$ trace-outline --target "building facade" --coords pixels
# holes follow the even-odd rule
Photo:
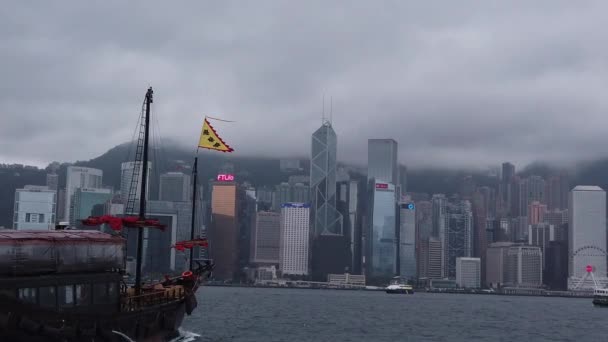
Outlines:
[[[577,186],[570,192],[568,239],[569,246],[568,289],[594,289],[594,283],[586,277],[586,266],[591,265],[596,278],[602,283],[606,283],[607,268],[606,263],[606,192],[598,186]]]
[[[396,266],[397,252],[396,217],[395,186],[382,180],[371,179],[370,184],[372,188],[369,209],[371,209],[369,216],[369,223],[367,237],[366,270],[368,279],[379,278],[385,279],[392,278],[397,272]]]
[[[279,263],[279,269],[283,275],[290,275],[303,276],[308,275],[309,271],[308,263],[309,259],[310,208],[310,204],[298,203],[286,203],[282,205],[280,221],[280,240]]]
[[[120,188],[122,199],[125,204],[125,210],[133,211],[125,214],[139,214],[139,200],[141,192],[142,174],[143,169],[141,164],[143,162],[138,162],[131,161],[121,163],[121,181]],[[148,175],[146,187],[146,200],[148,200],[150,195],[150,186],[149,188],[152,170],[152,163],[148,161],[148,168],[147,173]],[[131,197],[136,201],[130,205],[133,207],[129,209],[129,196],[131,192],[135,192]],[[132,184],[133,177],[136,172],[137,174],[137,179],[135,184]],[[135,169],[137,165],[138,170]]]
[[[16,189],[14,201],[13,229],[18,230],[34,229],[37,230],[53,230],[56,222],[55,218],[57,195],[56,191],[50,189],[46,186],[41,186],[27,185],[22,189]]]
[[[519,184],[519,216],[528,216],[528,211],[529,207],[532,202],[537,201],[542,203],[546,203],[546,198],[545,193],[546,187],[544,179],[542,177],[533,175],[527,178],[521,180]]]
[[[156,201],[147,201],[146,217],[157,219],[165,226],[164,230],[152,229],[148,229],[144,230],[143,259],[142,267],[147,273],[162,274],[180,274],[189,267],[189,250],[179,251],[172,247],[178,241],[190,240],[191,224],[191,204],[186,202]],[[198,254],[194,253],[195,258]]]
[[[321,127],[312,134],[311,155],[310,182],[311,194],[311,215],[313,235],[343,235],[342,222],[342,216],[336,208],[336,180],[337,136],[329,121],[325,121]]]
[[[407,279],[415,279],[417,275],[416,248],[416,204],[410,201],[399,203],[399,222],[398,253],[399,275]]]
[[[214,276],[219,279],[228,280],[235,278],[237,272],[238,252],[239,218],[238,214],[239,210],[238,205],[239,201],[238,197],[241,193],[236,182],[215,182],[212,186],[211,215],[211,223],[207,233],[209,244],[208,250],[211,259],[219,261],[214,270]]]
[[[46,176],[46,186],[51,190],[58,191],[59,178],[58,174],[54,173],[47,173]]]
[[[256,212],[256,216],[254,230],[252,235],[251,262],[258,265],[279,264],[280,240],[281,223],[279,212]]]
[[[113,195],[111,189],[99,189],[77,188],[74,193],[70,211],[71,215],[69,220],[72,225],[76,227],[83,227],[80,221],[90,216],[102,216],[105,212],[105,204],[112,199]]]
[[[456,259],[456,282],[458,287],[463,288],[470,288],[475,289],[481,287],[481,258],[460,257]]]
[[[505,285],[512,287],[527,287],[534,288],[541,287],[543,283],[542,274],[542,253],[539,247],[533,246],[511,246],[507,251],[507,258],[505,278]]]
[[[547,206],[537,201],[533,201],[529,206],[528,211],[528,224],[531,225],[535,225],[544,222],[546,211],[547,213]]]
[[[496,242],[489,245],[486,251],[486,261],[485,286],[493,288],[499,288],[505,285],[507,277],[506,274],[507,254],[510,247],[516,245],[510,242]]]
[[[163,201],[180,202],[188,202],[191,198],[191,176],[180,172],[168,172],[160,176],[159,200]]]
[[[400,185],[399,173],[397,157],[398,153],[398,143],[393,139],[368,139],[368,182],[372,179],[380,179],[395,185]]]
[[[420,240],[418,257],[417,261],[418,265],[417,270],[419,279],[442,279],[442,244],[437,238],[431,237]]]
[[[450,279],[455,279],[456,275],[456,259],[459,257],[471,257],[473,254],[473,245],[474,239],[472,225],[473,223],[471,205],[468,200],[462,200],[457,203],[448,205],[448,223],[443,237],[444,241],[443,245],[444,249],[443,254],[444,260],[443,264],[445,264],[443,276]]]
[[[552,225],[542,222],[544,223],[532,224],[529,225],[528,244],[532,246],[536,246],[540,247],[542,254],[542,267],[545,271],[547,267],[547,254],[546,252],[550,242],[556,240],[555,227]]]
[[[102,183],[103,171],[98,169],[74,166],[68,166],[66,176],[66,185],[65,202],[63,218],[68,220],[73,216],[69,213],[72,207],[72,202],[75,191],[79,188],[96,189],[102,189]],[[72,224],[75,222],[69,222]]]

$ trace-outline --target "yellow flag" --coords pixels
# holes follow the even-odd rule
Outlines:
[[[199,147],[214,150],[225,152],[233,152],[234,150],[229,146],[218,136],[216,131],[210,124],[206,118],[205,118],[199,141]]]

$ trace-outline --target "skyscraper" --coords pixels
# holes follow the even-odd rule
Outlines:
[[[571,191],[569,205],[569,230],[568,234],[569,252],[569,270],[568,289],[593,289],[595,284],[590,280],[580,283],[586,275],[587,264],[592,267],[596,279],[600,278],[600,282],[605,286],[607,269],[606,262],[606,192],[599,187],[595,186],[584,186],[578,185]]]
[[[325,121],[321,127],[312,134],[310,181],[312,206],[311,211],[312,227],[314,236],[323,235],[342,235],[342,217],[336,208],[336,169],[337,147],[337,137],[329,121]]]
[[[73,216],[70,213],[72,200],[76,189],[79,188],[98,189],[102,188],[102,181],[103,171],[98,169],[84,167],[68,166],[66,178],[66,189],[64,213],[64,219],[69,219]],[[70,221],[71,225],[75,222]]]
[[[437,238],[441,243],[441,271],[442,277],[447,271],[447,266],[446,261],[447,259],[445,254],[447,241],[445,234],[447,227],[448,223],[447,204],[447,199],[444,194],[434,194],[431,199],[432,207],[432,231],[431,235]]]
[[[273,212],[258,212],[256,215],[255,225],[252,237],[251,262],[258,265],[279,264],[280,236],[280,214]]]
[[[417,264],[416,259],[416,208],[414,203],[410,201],[399,203],[399,238],[398,251],[399,273],[400,276],[408,279],[415,279],[417,274],[416,268]]]
[[[443,244],[444,250],[443,254],[444,260],[444,277],[455,279],[456,275],[456,258],[461,257],[472,257],[474,237],[473,239],[471,203],[467,200],[462,200],[457,203],[448,205],[448,223],[443,237],[445,240]]]
[[[281,209],[280,239],[279,268],[283,275],[308,275],[309,246],[309,229],[310,205],[302,203],[284,203]]]
[[[398,150],[398,145],[396,141],[392,139],[368,139],[368,182],[373,178],[386,181],[394,185],[400,185],[399,172],[397,160]]]
[[[396,229],[396,218],[395,185],[379,180],[373,179],[370,183],[372,186],[370,205],[370,210],[367,238],[366,269],[368,278],[386,279],[394,276],[397,272],[396,265],[396,244],[397,240]]]
[[[215,182],[212,186],[211,223],[207,233],[209,241],[209,253],[211,258],[218,261],[214,271],[215,278],[226,280],[232,279],[236,276],[238,255],[238,235],[239,229],[238,202],[239,190],[237,184],[233,182]]]
[[[55,190],[52,190],[45,186],[26,185],[23,189],[16,189],[14,201],[13,229],[18,230],[34,229],[39,230],[50,230],[54,229],[55,223],[55,213],[57,196]]]
[[[159,201],[186,202],[190,201],[191,185],[190,175],[185,174],[181,172],[168,172],[160,176],[160,180]]]
[[[137,214],[139,211],[139,200],[141,192],[142,174],[142,170],[141,162],[132,162],[123,162],[121,165],[121,184],[120,186],[122,199],[125,204],[125,211],[128,205],[129,194],[131,190],[131,185],[133,177],[135,166],[139,165],[137,184],[136,188],[134,189],[135,193],[134,195],[135,201],[133,208],[133,213],[125,213],[128,214]],[[152,169],[152,163],[148,161],[148,177],[146,187],[146,191],[147,201],[149,199],[150,189],[149,185],[150,183],[150,177]]]

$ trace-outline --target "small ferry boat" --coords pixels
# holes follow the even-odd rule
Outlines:
[[[598,306],[608,306],[608,288],[604,288],[600,289],[594,289],[593,305]]]
[[[385,289],[386,293],[393,294],[414,294],[414,290],[412,286],[408,284],[403,280],[397,277],[391,281],[391,282]]]

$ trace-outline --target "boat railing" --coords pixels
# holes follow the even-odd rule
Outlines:
[[[125,294],[121,299],[121,312],[130,311],[136,311],[148,307],[170,303],[184,298],[185,296],[184,287],[177,287],[150,290],[149,292],[138,295]]]

